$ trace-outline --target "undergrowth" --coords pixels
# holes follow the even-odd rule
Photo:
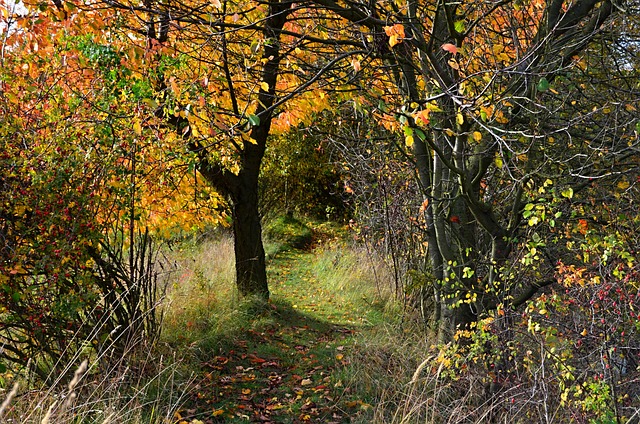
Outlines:
[[[172,423],[261,422],[293,423],[400,422],[397,418],[411,406],[406,401],[416,396],[414,372],[432,349],[428,337],[393,292],[392,273],[383,260],[351,242],[343,229],[333,224],[308,222],[286,217],[266,225],[269,279],[272,296],[269,302],[253,299],[240,299],[234,287],[233,243],[230,235],[222,231],[181,240],[165,253],[176,269],[162,306],[164,317],[159,343],[136,351],[109,370],[99,370],[90,364],[75,388],[63,382],[46,389],[24,386],[5,412],[6,422],[107,423]],[[46,417],[51,404],[56,416]]]

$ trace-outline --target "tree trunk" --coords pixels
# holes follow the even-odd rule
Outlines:
[[[266,271],[265,253],[262,240],[261,219],[258,206],[258,179],[245,175],[240,175],[241,181],[232,203],[233,217],[234,246],[236,266],[236,282],[238,290],[243,297],[257,296],[266,300],[269,298],[269,292]]]

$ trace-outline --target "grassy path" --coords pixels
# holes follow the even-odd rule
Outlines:
[[[184,422],[191,423],[196,419],[204,423],[233,422],[290,423],[335,423],[352,422],[352,418],[367,413],[368,405],[354,398],[341,380],[340,374],[349,361],[349,348],[360,328],[368,323],[369,311],[360,304],[332,291],[325,281],[320,281],[317,274],[317,253],[295,249],[281,251],[270,261],[269,272],[273,300],[267,305],[247,309],[246,313],[252,317],[246,323],[218,346],[214,354],[204,358],[190,409],[183,411]]]

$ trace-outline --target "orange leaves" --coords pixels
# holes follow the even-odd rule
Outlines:
[[[179,96],[181,92],[181,91],[178,85],[176,77],[173,76],[169,78],[169,82],[171,89],[174,94],[174,95]]]
[[[402,42],[405,37],[404,25],[400,24],[396,24],[392,26],[384,26],[384,30],[386,34],[389,38],[389,45],[392,47]]]
[[[579,219],[577,227],[580,234],[584,235],[587,233],[588,227],[588,223],[586,219]]]
[[[576,285],[585,286],[589,280],[585,273],[587,273],[587,269],[584,267],[579,267],[573,264],[569,265],[565,265],[563,262],[559,262],[557,266],[558,280],[566,287],[572,287]],[[599,277],[594,277],[590,280],[595,283],[599,283]]]
[[[413,116],[417,123],[421,124],[428,125],[430,121],[429,118],[430,112],[428,109],[424,109],[415,113]]]

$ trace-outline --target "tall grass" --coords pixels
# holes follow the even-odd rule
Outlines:
[[[385,262],[362,247],[343,243],[339,243],[328,249],[318,251],[312,270],[315,276],[326,290],[354,303],[359,303],[366,307],[373,307],[389,313],[402,313],[398,309],[399,304],[394,297],[393,286],[393,275]]]
[[[191,355],[206,352],[235,333],[239,328],[246,324],[249,317],[246,310],[239,306],[245,303],[240,299],[235,287],[235,266],[233,241],[230,235],[221,233],[200,240],[181,244],[179,248],[172,253],[177,269],[177,278],[168,290],[166,312],[163,328],[163,340],[171,345],[187,345],[191,350]]]
[[[350,360],[337,370],[333,377],[335,384],[342,386],[349,397],[362,406],[351,418],[355,423],[421,422],[424,417],[415,413],[421,403],[434,403],[434,394],[421,392],[416,371],[424,360],[434,349],[431,336],[419,321],[417,313],[405,308],[404,298],[396,296],[394,272],[383,259],[363,246],[343,242],[333,244],[329,248],[318,251],[312,268],[314,274],[325,290],[339,298],[338,304],[340,308],[347,309],[360,325],[350,346],[349,355]]]
[[[60,381],[49,387],[32,387],[26,378],[15,383],[11,392],[5,395],[5,404],[0,409],[0,422],[13,423],[61,424],[72,423],[140,423],[158,424],[170,422],[183,403],[188,392],[188,379],[178,373],[178,363],[175,358],[156,358],[151,353],[149,357],[129,363],[129,358],[123,358],[122,362],[107,371],[96,368],[98,362],[85,360],[78,365],[71,381],[67,383]]]
[[[157,343],[162,321],[162,307],[164,287],[173,274],[166,266],[162,268],[154,246],[146,234],[139,244],[130,250],[136,254],[126,263],[123,257],[109,251],[109,256],[102,260],[100,271],[105,269],[111,274],[101,277],[113,282],[113,292],[106,292],[102,301],[95,309],[105,310],[97,321],[86,320],[73,337],[65,341],[69,347],[59,355],[66,361],[59,360],[47,375],[42,376],[42,367],[38,365],[39,358],[31,358],[27,366],[2,375],[4,381],[14,380],[13,387],[0,407],[0,420],[13,423],[163,423],[171,420],[186,396],[189,378],[179,374],[180,357],[165,353],[169,352]],[[91,318],[97,311],[84,311],[84,316]]]

